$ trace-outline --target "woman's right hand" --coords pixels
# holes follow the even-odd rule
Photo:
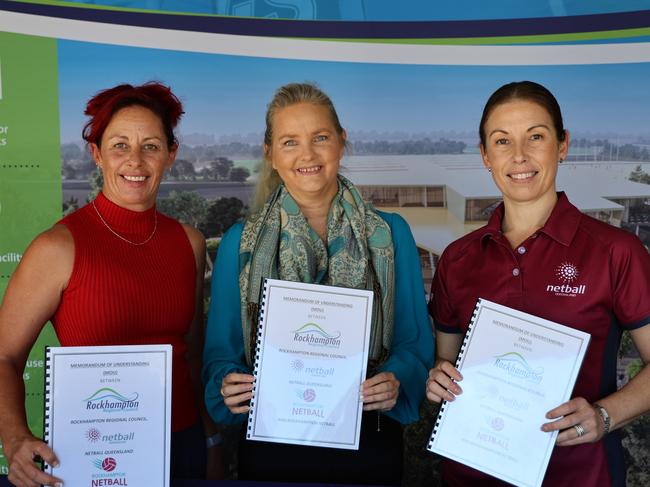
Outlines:
[[[8,480],[17,487],[38,487],[42,485],[59,487],[63,485],[63,481],[42,471],[34,462],[37,457],[41,458],[49,465],[55,467],[59,467],[59,462],[56,456],[49,446],[41,440],[33,436],[29,435],[19,439],[11,441],[7,441],[3,444],[5,453],[9,464],[9,469]]]
[[[426,395],[429,400],[436,403],[442,402],[442,400],[453,401],[457,395],[462,394],[462,388],[456,383],[462,380],[462,376],[458,370],[448,361],[444,360],[439,360],[434,367],[429,371],[429,375],[426,386]]]
[[[252,396],[252,392],[254,379],[252,375],[240,373],[230,373],[224,377],[220,391],[226,405],[232,414],[247,413],[250,408],[248,403]]]

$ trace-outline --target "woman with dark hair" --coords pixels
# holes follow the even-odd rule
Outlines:
[[[61,346],[168,344],[173,345],[172,390],[172,477],[202,478],[205,474],[206,450],[198,406],[202,401],[200,382],[200,351],[202,347],[202,294],[205,248],[204,238],[196,229],[167,217],[156,210],[156,198],[163,174],[173,163],[178,145],[173,131],[183,113],[181,103],[170,89],[158,83],[149,83],[139,86],[121,85],[100,92],[89,101],[85,112],[90,118],[82,133],[103,176],[102,190],[92,202],[66,217],[31,242],[8,285],[0,311],[0,434],[9,464],[9,479],[18,486],[54,485],[64,481],[41,472],[33,461],[38,456],[53,466],[57,463],[56,452],[30,433],[24,417],[22,371],[29,351],[45,323],[51,319]]]
[[[290,84],[279,88],[268,107],[264,145],[265,160],[259,181],[255,208],[243,224],[236,224],[223,236],[216,259],[204,357],[204,378],[208,410],[215,422],[232,424],[245,421],[252,389],[251,361],[253,342],[250,335],[256,331],[261,277],[274,277],[286,280],[370,289],[375,293],[367,379],[363,382],[360,398],[364,405],[359,451],[279,444],[240,439],[239,457],[239,479],[333,483],[400,484],[402,468],[402,424],[417,421],[427,370],[433,359],[433,339],[426,311],[418,253],[407,223],[397,215],[380,212],[364,201],[354,185],[338,173],[347,138],[329,97],[312,84]]]
[[[453,364],[477,301],[480,297],[590,333],[591,341],[571,399],[548,412],[540,421],[540,428],[545,432],[559,431],[543,485],[592,487],[625,485],[625,470],[619,428],[650,410],[650,368],[645,367],[625,386],[616,391],[616,359],[622,331],[628,330],[644,362],[650,361],[650,256],[634,235],[583,214],[571,204],[563,192],[555,192],[558,166],[568,154],[569,134],[564,128],[560,108],[554,97],[544,86],[528,81],[503,85],[487,101],[480,124],[480,149],[484,164],[503,196],[503,202],[494,212],[487,225],[452,243],[442,254],[433,282],[430,309],[436,327],[437,359],[427,381],[427,397],[434,402],[451,401],[462,392],[462,377]],[[443,459],[442,472],[447,486],[483,485],[509,485],[451,460]],[[555,290],[568,283],[583,290],[579,293],[562,293]]]

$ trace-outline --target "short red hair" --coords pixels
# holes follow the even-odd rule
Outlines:
[[[99,92],[88,101],[84,113],[91,118],[85,125],[82,132],[83,139],[88,143],[93,143],[100,147],[101,139],[105,130],[115,113],[124,108],[136,105],[149,109],[160,118],[167,141],[168,147],[171,148],[178,143],[173,131],[177,125],[183,113],[182,103],[169,87],[154,81],[137,86],[122,84]]]

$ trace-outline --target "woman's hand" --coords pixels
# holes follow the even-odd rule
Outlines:
[[[457,395],[462,394],[462,388],[456,383],[462,380],[462,376],[458,370],[448,361],[444,360],[439,360],[434,367],[429,372],[429,377],[426,386],[426,395],[429,400],[436,403],[442,402],[442,400],[453,401]]]
[[[36,458],[40,457],[49,465],[56,467],[59,465],[57,457],[47,444],[35,437],[30,435],[19,439],[5,442],[4,447],[9,466],[8,480],[13,483],[16,487],[39,487],[40,485],[53,486],[63,486],[62,480],[58,478],[41,471],[39,466],[34,463]]]
[[[400,383],[392,372],[382,372],[364,381],[361,386],[361,397],[364,404],[363,409],[365,411],[377,410],[382,411],[389,411],[395,406],[399,393],[399,389]]]
[[[254,379],[252,375],[240,373],[230,373],[224,377],[220,391],[226,405],[232,414],[247,413],[250,408],[247,402],[251,399]]]
[[[604,424],[599,412],[585,399],[581,397],[577,397],[553,409],[546,414],[547,419],[555,419],[555,421],[543,424],[541,429],[546,432],[559,431],[556,441],[557,446],[568,446],[598,441],[604,434]]]

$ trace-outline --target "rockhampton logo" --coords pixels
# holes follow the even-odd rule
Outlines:
[[[139,396],[137,392],[132,393],[129,397],[125,396],[111,388],[101,388],[85,399],[86,405],[86,410],[98,410],[108,412],[137,411],[139,406],[138,398]]]
[[[91,487],[120,486],[128,486],[127,478],[124,472],[119,472],[115,471],[117,467],[117,462],[115,458],[111,457],[105,457],[103,458],[97,458],[92,461],[93,465],[102,472],[92,474]]]
[[[506,372],[509,376],[537,384],[539,384],[543,378],[544,369],[541,367],[534,369],[530,366],[522,355],[516,352],[508,352],[495,357],[495,361],[493,365],[497,368]]]
[[[293,338],[294,342],[305,342],[312,346],[334,348],[339,348],[341,343],[341,333],[338,331],[333,334],[330,333],[316,323],[311,322],[304,325],[298,329],[290,332],[294,334]]]
[[[564,262],[556,267],[555,272],[557,278],[563,284],[548,284],[546,287],[546,291],[558,296],[576,297],[574,296],[585,294],[586,290],[586,285],[574,285],[574,282],[580,274],[578,267],[569,262]]]

